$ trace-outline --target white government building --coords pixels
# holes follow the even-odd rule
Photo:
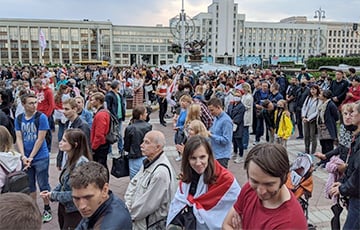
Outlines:
[[[72,20],[3,19],[0,22],[0,64],[26,64],[47,63],[58,64],[75,63],[86,60],[109,60],[112,64],[126,66],[136,63],[144,63],[152,65],[158,65],[169,64],[177,62],[179,54],[174,54],[170,48],[173,43],[180,43],[179,39],[173,36],[174,27],[158,25],[153,27],[145,26],[131,26],[113,25],[110,21]],[[194,24],[193,35],[189,40],[207,40],[207,45],[203,47],[204,61],[238,65],[264,62],[274,64],[278,61],[292,61],[300,63],[310,56],[324,54],[328,56],[337,57],[360,53],[359,35],[356,22],[329,22],[321,18],[309,21],[303,16],[296,16],[284,19],[279,22],[254,22],[246,21],[245,14],[238,14],[239,6],[232,0],[214,0],[208,8],[208,12],[199,13],[190,20]],[[39,33],[40,29],[44,34],[47,44],[43,57],[39,43]],[[169,25],[173,25],[177,18],[169,19]]]

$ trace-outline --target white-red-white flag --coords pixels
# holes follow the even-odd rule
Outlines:
[[[41,50],[41,54],[43,57],[44,53],[45,49],[46,49],[47,45],[46,41],[45,36],[42,30],[40,28],[39,35],[39,43]]]

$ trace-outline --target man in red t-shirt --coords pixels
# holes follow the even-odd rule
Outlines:
[[[49,152],[51,152],[52,135],[51,130],[55,130],[55,126],[54,121],[52,116],[55,108],[55,104],[54,95],[52,90],[49,86],[49,79],[45,78],[44,79],[38,78],[36,78],[33,83],[34,84],[34,88],[37,99],[37,111],[44,113],[47,116],[50,128],[47,133],[45,138]]]
[[[55,104],[54,95],[51,89],[51,88],[48,87],[49,81],[48,79],[42,79],[38,78],[34,80],[34,87],[37,98],[38,105],[37,106],[37,111],[39,111],[45,114],[48,118],[52,115],[55,108]]]
[[[307,229],[307,223],[302,209],[299,203],[291,191],[289,191],[285,184],[290,165],[286,150],[282,145],[265,143],[257,145],[250,150],[244,164],[248,177],[248,182],[243,186],[236,202],[227,215],[223,223],[223,229]]]

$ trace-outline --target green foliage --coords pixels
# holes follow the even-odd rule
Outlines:
[[[314,58],[309,58],[306,62],[307,68],[310,69],[317,69],[321,66],[337,66],[341,64],[344,64],[352,66],[360,66],[360,57],[312,57]]]

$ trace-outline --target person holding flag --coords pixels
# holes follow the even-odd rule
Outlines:
[[[181,166],[180,182],[175,196],[170,205],[167,221],[167,225],[168,229],[172,228],[193,229],[221,229],[222,223],[226,216],[228,210],[233,206],[240,191],[240,187],[233,174],[223,167],[216,161],[208,140],[204,137],[197,135],[190,138],[185,145],[183,155]]]

